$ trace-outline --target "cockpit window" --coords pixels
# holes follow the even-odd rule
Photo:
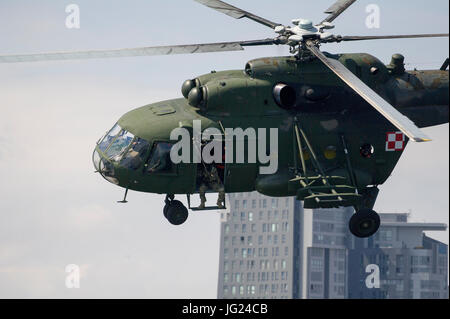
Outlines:
[[[104,137],[100,142],[98,145],[99,149],[103,152],[105,151],[117,135],[121,130],[121,128],[117,123]]]
[[[119,161],[122,155],[122,154],[125,150],[131,143],[134,137],[134,135],[122,129],[109,148],[107,149],[106,153],[106,157],[107,157],[113,161]]]
[[[150,158],[147,164],[147,169],[148,173],[169,173],[173,172],[174,166],[170,158],[170,152],[173,145],[169,143],[163,142],[159,142],[155,144],[155,145]]]
[[[126,168],[135,170],[139,168],[142,164],[145,159],[145,156],[149,148],[149,144],[146,140],[136,137],[132,142],[130,148],[126,151],[121,160],[120,163],[121,166]]]

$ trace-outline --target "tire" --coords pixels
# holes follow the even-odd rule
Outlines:
[[[168,209],[170,205],[171,204],[165,204],[164,208],[163,209],[163,214],[166,219],[168,218],[167,213]]]
[[[167,211],[165,208],[165,215],[169,222],[173,225],[177,226],[182,224],[187,220],[188,216],[188,210],[180,201],[174,200],[168,205],[167,206]]]
[[[349,226],[351,233],[355,236],[359,238],[367,238],[372,236],[378,231],[380,224],[380,218],[378,214],[374,211],[369,209],[361,209],[352,216],[349,222]]]

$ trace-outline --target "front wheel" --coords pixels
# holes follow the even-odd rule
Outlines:
[[[370,209],[361,209],[352,216],[350,220],[349,225],[350,230],[353,235],[359,238],[366,238],[370,237],[375,234],[378,230],[380,226],[380,218],[378,214],[374,211]]]
[[[188,211],[186,207],[181,202],[177,200],[173,200],[168,204],[164,207],[164,215],[172,225],[176,225],[177,226],[182,224],[187,220],[188,216]]]

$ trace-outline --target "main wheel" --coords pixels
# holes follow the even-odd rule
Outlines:
[[[163,209],[163,214],[166,219],[168,218],[167,214],[170,204],[171,203],[166,203]]]
[[[378,214],[374,211],[369,209],[361,209],[352,216],[349,223],[349,227],[352,234],[357,237],[361,238],[365,238],[370,237],[375,234],[378,230],[380,225],[380,218]]]
[[[169,205],[168,203],[164,208],[164,214],[165,216],[171,224],[176,225],[180,225],[184,223],[187,219],[188,217],[188,211],[186,207],[181,202],[177,200],[172,200]]]

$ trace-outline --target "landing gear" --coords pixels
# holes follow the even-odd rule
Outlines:
[[[349,223],[349,227],[352,234],[357,237],[361,238],[365,238],[370,237],[375,234],[378,230],[380,225],[380,218],[378,214],[374,211],[370,209],[364,208],[356,212],[351,218]]]
[[[174,195],[167,195],[165,201],[165,205],[163,211],[164,215],[171,224],[177,226],[182,224],[187,220],[188,216],[188,211],[187,209],[182,202],[179,201],[174,199]]]

